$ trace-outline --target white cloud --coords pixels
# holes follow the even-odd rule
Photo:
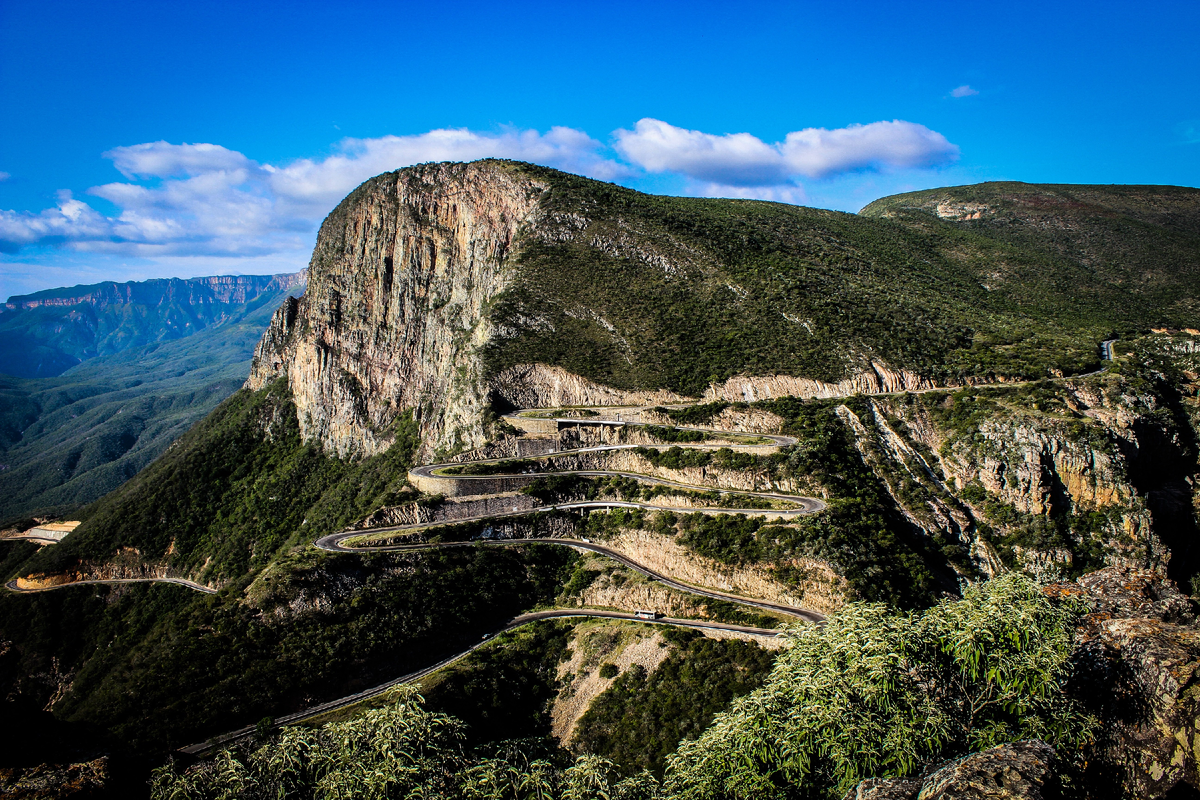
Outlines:
[[[105,154],[126,179],[89,188],[86,194],[112,204],[116,210],[108,214],[63,192],[56,207],[36,212],[0,210],[0,252],[12,253],[29,246],[48,245],[112,257],[216,259],[286,259],[303,263],[319,222],[350,190],[373,175],[422,162],[500,157],[543,164],[605,180],[629,179],[645,173],[629,167],[686,178],[688,194],[776,200],[791,203],[808,202],[800,179],[834,177],[864,170],[889,171],[940,166],[957,159],[958,149],[937,132],[907,121],[878,122],[831,130],[811,128],[787,134],[783,142],[767,143],[748,133],[716,135],[681,128],[653,119],[642,119],[632,131],[615,131],[615,148],[629,163],[608,158],[605,146],[582,131],[558,126],[546,131],[507,129],[484,134],[466,129],[439,129],[416,135],[342,140],[328,157],[265,165],[217,144],[173,144],[161,141],[114,148]]]
[[[104,153],[104,157],[112,160],[116,168],[127,178],[144,177],[155,177],[164,178],[182,175],[197,175],[217,171],[246,170],[256,165],[242,154],[214,144],[188,144],[174,145],[164,141],[113,148]]]
[[[128,180],[92,187],[87,193],[116,205],[118,212],[110,217],[67,195],[57,207],[36,213],[0,210],[0,251],[12,252],[31,244],[63,244],[80,251],[153,257],[186,256],[256,256],[305,249],[318,222],[354,187],[376,174],[423,162],[501,157],[540,163],[602,179],[612,179],[633,174],[627,166],[601,156],[602,145],[580,130],[558,126],[543,134],[533,130],[506,129],[496,133],[479,133],[464,129],[441,129],[418,135],[342,140],[335,154],[323,159],[303,159],[283,165],[259,164],[241,153],[213,144],[173,144],[162,141],[115,148],[104,154]]]
[[[838,174],[868,169],[930,168],[947,164],[958,158],[959,150],[942,135],[922,125],[898,120],[883,121],[831,130],[812,128],[788,134],[780,149],[792,171],[808,177],[823,178]]]
[[[705,183],[690,187],[689,194],[702,197],[763,200],[798,205],[808,203],[808,197],[803,187],[797,185],[737,186],[714,183]]]
[[[0,182],[6,181],[11,178],[11,174],[7,172],[0,171]]]
[[[769,144],[748,133],[717,135],[677,127],[661,121],[647,118],[639,121],[633,130],[618,130],[616,148],[624,157],[651,172],[676,172],[701,182],[732,186],[780,186],[801,178],[822,178],[853,171],[942,166],[957,159],[959,150],[942,135],[919,124],[896,120],[836,129],[811,128],[789,133],[782,143]]]
[[[54,243],[71,241],[83,237],[105,237],[108,229],[105,218],[86,204],[72,198],[69,192],[61,192],[57,207],[36,213],[26,212],[0,211],[0,252],[14,252],[24,245],[42,242]]]
[[[957,98],[961,98],[980,94],[979,91],[974,89],[968,85],[962,85],[950,91],[951,96]]]
[[[680,128],[655,119],[645,118],[637,122],[633,131],[620,129],[616,133],[618,151],[626,158],[651,172],[668,172],[681,173],[693,179],[721,184],[749,186],[781,183],[787,179],[786,166],[779,150],[746,133],[716,135]]]

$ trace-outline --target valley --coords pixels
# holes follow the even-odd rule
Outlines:
[[[43,502],[80,524],[55,544],[0,540],[6,592],[0,599],[0,678],[8,714],[88,732],[68,763],[110,757],[125,790],[215,798],[240,780],[244,796],[312,796],[321,780],[369,794],[368,768],[387,776],[387,795],[517,796],[536,783],[547,797],[840,797],[869,779],[919,784],[947,763],[984,757],[1055,775],[1072,797],[1099,797],[1116,780],[1130,796],[1150,798],[1200,785],[1195,752],[1196,611],[1200,335],[1200,191],[1166,187],[1087,187],[987,184],[886,197],[854,215],[755,201],[658,197],[514,161],[419,165],[370,179],[347,197],[322,225],[302,297],[280,296],[256,308],[266,327],[241,375],[244,383],[105,493]],[[66,378],[108,358],[142,364],[152,351],[134,349],[85,361]],[[209,347],[221,324],[159,348]],[[298,759],[313,766],[301,775],[276,771]]]

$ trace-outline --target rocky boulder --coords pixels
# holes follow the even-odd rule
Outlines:
[[[929,773],[922,779],[869,779],[861,782],[845,796],[845,800],[1039,800],[1053,796],[1053,792],[1045,792],[1053,774],[1051,768],[1055,755],[1055,749],[1042,741],[1030,740],[1000,745],[947,763]]]
[[[1192,602],[1166,578],[1154,571],[1110,567],[1085,576],[1074,583],[1046,587],[1049,593],[1083,599],[1094,609],[1082,622],[1076,659],[1080,694],[1094,704],[1103,722],[1097,743],[1098,757],[1124,785],[1126,797],[1159,798],[1174,790],[1200,786],[1200,630]]]

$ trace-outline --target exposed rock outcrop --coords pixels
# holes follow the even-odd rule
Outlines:
[[[1124,781],[1125,797],[1160,798],[1181,783],[1200,788],[1200,629],[1192,602],[1169,581],[1153,571],[1111,567],[1086,575],[1074,584],[1056,584],[1046,589],[1051,594],[1082,599],[1092,604],[1094,610],[1084,621],[1077,653],[1081,678],[1090,682],[1088,692],[1101,703],[1106,722],[1099,747],[1104,758]]]
[[[872,394],[933,389],[934,385],[929,379],[906,370],[895,370],[880,362],[872,361],[869,369],[833,384],[800,377],[778,375],[757,377],[739,376],[710,387],[705,399],[752,402],[757,400],[772,399],[789,396],[808,398],[829,398],[844,397],[856,394]]]
[[[494,161],[473,164],[441,164],[384,174],[361,185],[324,220],[312,258],[308,290],[303,298],[280,308],[257,350],[247,386],[258,389],[279,375],[286,375],[295,400],[304,437],[341,456],[369,455],[385,449],[394,440],[393,426],[400,414],[413,409],[421,426],[427,450],[483,443],[479,422],[488,393],[475,349],[491,336],[483,306],[506,286],[512,274],[507,261],[519,230],[535,213],[543,185]]]
[[[549,408],[570,406],[611,405],[639,405],[673,403],[688,399],[680,395],[665,390],[637,392],[623,391],[595,383],[558,367],[535,364],[514,366],[501,371],[489,381],[489,386],[510,405],[520,408]]]
[[[1041,741],[1027,740],[998,746],[958,759],[938,768],[922,780],[873,778],[861,782],[845,796],[844,800],[1042,800],[1051,796],[1044,791],[1053,778],[1052,766],[1055,755],[1054,748]]]
[[[917,796],[918,800],[983,800],[990,797],[999,800],[1043,800],[1043,789],[1051,776],[1051,767],[1055,754],[1054,748],[1041,741],[1031,740],[1002,745],[970,755],[946,765],[926,778]]]
[[[557,672],[562,688],[551,704],[551,735],[563,746],[569,745],[579,722],[596,698],[610,687],[617,677],[636,664],[649,675],[670,655],[671,649],[658,631],[629,630],[620,625],[583,625],[573,632],[569,648],[570,657],[558,665]],[[618,673],[608,677],[600,675],[601,662],[612,664],[617,667]]]
[[[968,546],[980,573],[993,575],[1007,563],[1049,582],[1105,563],[1165,571],[1172,555],[1186,557],[1191,526],[1192,434],[1167,403],[1168,388],[1147,389],[1147,381],[1117,373],[1002,389],[869,398],[839,409],[867,463],[885,483],[908,519],[927,533]]]
[[[0,767],[0,796],[12,800],[90,800],[110,796],[107,790],[109,779],[108,759],[104,757],[91,761],[73,764],[44,764],[32,767]]]
[[[842,605],[848,592],[845,581],[825,563],[812,559],[792,559],[786,564],[751,564],[740,566],[728,565],[700,555],[686,548],[671,537],[640,530],[621,530],[618,535],[604,540],[605,545],[654,570],[692,584],[709,587],[741,596],[758,598],[781,604],[831,613]],[[787,566],[791,571],[806,576],[800,586],[785,585],[773,575],[773,569]]]
[[[99,564],[81,560],[73,569],[53,574],[34,574],[16,578],[15,582],[18,590],[33,591],[87,581],[129,581],[154,580],[168,578],[192,580],[202,582],[198,576],[202,574],[207,563],[196,570],[194,574],[181,574],[163,562],[144,560],[136,548],[124,548],[107,561]]]

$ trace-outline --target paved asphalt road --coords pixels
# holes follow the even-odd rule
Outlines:
[[[652,484],[699,492],[713,492],[742,495],[797,504],[803,507],[795,510],[718,508],[702,507],[684,509],[646,504],[623,503],[624,507],[639,507],[648,509],[698,512],[716,514],[757,514],[770,513],[797,516],[816,513],[824,509],[827,505],[818,498],[778,493],[700,486],[624,471],[592,470],[571,470],[482,475],[443,475],[436,472],[447,468],[466,465],[462,463],[445,463],[413,467],[409,475],[457,481],[488,481],[506,478],[536,478],[557,475],[575,475],[585,477],[625,477]],[[614,445],[571,450],[531,457],[528,460],[598,451],[628,449],[635,446],[625,445]],[[527,459],[491,459],[467,462],[471,464],[484,464]],[[463,522],[492,517],[497,515],[488,515],[484,517],[452,521]],[[564,508],[572,504],[561,504],[540,509]],[[421,524],[428,528],[432,524]]]
[[[782,634],[777,630],[702,621],[667,618],[641,619],[630,613],[565,609],[557,609],[528,613],[515,617],[503,626],[488,634],[471,647],[437,663],[354,694],[339,698],[274,720],[275,727],[299,723],[377,696],[398,685],[418,680],[458,661],[486,644],[495,636],[537,621],[558,618],[603,618],[624,620],[651,624],[700,629],[731,631],[761,636],[776,637]],[[208,741],[179,748],[180,752],[198,756],[206,755],[220,748],[250,738],[256,732],[256,726],[249,726],[215,737]]]
[[[85,584],[119,584],[153,582],[168,583],[179,585],[207,594],[216,594],[217,590],[185,579],[173,578],[145,578],[143,579],[94,579],[82,580],[39,588],[18,588],[15,578],[4,585],[11,591],[22,593],[34,593],[47,591]]]
[[[664,585],[692,594],[787,614],[815,623],[824,619],[823,615],[813,611],[730,595],[685,584],[653,571],[617,551],[587,541],[562,539],[526,539],[502,541],[404,544],[373,547],[346,547],[341,541],[366,534],[420,529],[509,516],[521,516],[543,510],[582,508],[621,507],[678,511],[682,509],[618,501],[570,503],[476,518],[344,532],[323,537],[315,542],[315,546],[328,552],[353,553],[431,549],[436,547],[515,546],[538,543],[573,547],[605,555]],[[358,693],[337,699],[275,720],[276,726],[298,723],[378,695],[394,686],[419,679],[455,662],[487,643],[493,636],[539,620],[572,617],[608,618],[671,626],[733,631],[756,635],[778,636],[774,630],[701,621],[664,618],[645,620],[624,612],[571,610],[533,612],[516,617],[469,648],[437,663]],[[760,509],[693,509],[707,513],[771,513],[793,516],[816,513],[826,506],[819,499],[780,494],[730,490],[735,493],[801,504],[801,509],[783,512]],[[47,591],[83,583],[127,583],[155,581],[179,584],[206,593],[216,593],[213,589],[182,579],[141,579],[88,580],[37,589],[19,589],[13,580],[5,585],[11,590],[21,592]],[[200,755],[247,738],[255,732],[255,726],[249,726],[204,742],[181,748],[181,752]],[[573,473],[587,477],[621,476],[689,490],[724,491],[619,471],[582,471]],[[454,465],[441,464],[418,467],[411,472],[424,476],[462,480],[486,480],[504,476],[455,476],[435,475],[435,471]],[[551,418],[565,424],[626,426],[647,424],[615,420]],[[629,448],[634,445],[610,445],[546,454],[540,457]],[[756,438],[769,440],[774,446],[787,446],[797,442],[793,437],[755,433]],[[1101,355],[1111,362],[1114,339],[1101,343]],[[695,443],[679,443],[685,447],[712,449],[717,445]],[[523,459],[491,459],[474,463],[494,463]],[[687,430],[720,433],[709,429],[677,426]],[[531,477],[563,473],[523,473]]]
[[[362,530],[329,535],[317,540],[315,544],[318,548],[329,552],[350,553],[413,551],[439,548],[485,546],[518,546],[532,544],[547,544],[572,547],[598,553],[617,561],[655,581],[687,593],[786,614],[815,622],[823,620],[824,616],[814,611],[723,593],[683,583],[654,571],[619,552],[602,545],[582,540],[546,538],[532,538],[524,539],[388,545],[373,547],[348,547],[342,544],[345,539],[364,535]]]

